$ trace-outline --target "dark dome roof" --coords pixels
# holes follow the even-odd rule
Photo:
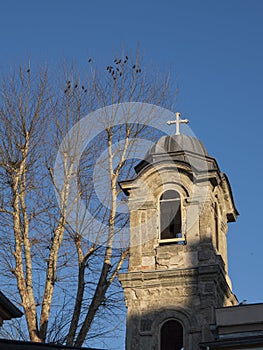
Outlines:
[[[149,149],[144,158],[135,168],[136,173],[141,172],[146,166],[155,164],[164,161],[184,162],[185,163],[190,164],[190,166],[198,171],[205,171],[215,169],[219,169],[215,159],[209,156],[204,146],[201,141],[194,137],[182,134],[170,136],[168,135],[162,137]]]
[[[174,135],[170,136],[167,135],[160,138],[148,151],[145,156],[145,159],[155,154],[169,153],[173,153],[181,151],[186,151],[194,153],[200,155],[205,156],[209,156],[204,146],[201,141],[194,137],[182,134],[178,135]]]

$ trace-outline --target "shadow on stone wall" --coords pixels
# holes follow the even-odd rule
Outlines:
[[[160,342],[161,327],[168,320],[177,320],[182,324],[184,332],[184,349],[193,350],[199,349],[199,343],[212,340],[213,336],[210,325],[214,324],[214,308],[237,304],[237,298],[232,294],[229,279],[226,273],[224,263],[221,257],[213,246],[211,240],[206,239],[195,245],[188,244],[184,245],[173,244],[160,246],[155,248],[156,262],[155,269],[150,270],[129,272],[119,277],[124,288],[126,302],[128,310],[127,316],[126,349],[159,350],[171,350],[167,349],[161,349]],[[188,260],[185,266],[175,267],[176,261],[180,255],[186,255]]]

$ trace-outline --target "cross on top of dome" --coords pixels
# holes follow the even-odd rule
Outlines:
[[[180,112],[177,112],[175,113],[176,119],[171,121],[167,121],[168,126],[169,125],[174,124],[176,125],[176,131],[175,135],[180,135],[180,124],[183,123],[187,124],[190,121],[187,119],[180,119],[181,115]]]

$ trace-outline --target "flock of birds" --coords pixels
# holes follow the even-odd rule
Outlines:
[[[65,94],[69,92],[72,88],[71,83],[71,81],[67,81],[67,85],[65,90],[64,91]],[[87,91],[87,90],[82,84],[81,88],[84,93],[88,92]],[[75,84],[74,87],[76,89],[79,87],[78,84]]]
[[[108,65],[106,69],[111,76],[116,81],[119,76],[120,78],[123,74],[124,66],[128,61],[129,59],[130,58],[126,55],[124,59],[115,58],[113,62],[114,62],[115,66]],[[67,81],[66,89],[64,91],[65,94],[69,93],[72,89],[73,88],[77,89],[79,87],[78,84],[74,84],[74,86],[72,86],[71,81]],[[134,64],[132,66],[132,70],[133,70],[135,74],[137,74],[141,73],[141,69],[138,65]],[[82,84],[81,88],[84,93],[88,91],[87,90]],[[92,62],[92,58],[89,58],[88,62],[90,63]]]
[[[122,73],[125,64],[127,63],[129,59],[127,55],[126,55],[124,60],[116,58],[114,60],[115,66],[115,70],[114,67],[109,65],[106,69],[113,78],[115,80],[116,80],[118,76],[122,77],[123,71]],[[141,68],[134,64],[132,67],[132,68],[136,74],[139,73],[141,73]]]
[[[119,76],[120,78],[123,74],[124,66],[128,61],[129,59],[127,55],[126,55],[124,59],[115,58],[113,62],[114,62],[115,66],[108,65],[106,69],[111,76],[112,76],[115,82]],[[72,85],[71,81],[69,80],[68,79],[64,93],[65,94],[69,93],[73,88],[76,89],[80,86],[77,84]],[[141,69],[138,65],[134,64],[132,66],[132,70],[133,70],[135,74],[141,73]],[[82,84],[81,89],[84,93],[87,93],[87,88],[83,85]],[[92,58],[89,58],[87,62],[92,63]],[[29,66],[26,72],[30,74],[30,68]]]

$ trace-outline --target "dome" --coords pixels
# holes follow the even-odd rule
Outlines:
[[[209,156],[204,146],[201,141],[194,137],[182,134],[178,135],[171,135],[173,136],[166,135],[160,138],[148,151],[145,156],[145,159],[155,154],[171,153],[182,152],[182,151],[191,152],[203,156]]]
[[[153,165],[160,162],[167,161],[182,162],[191,166],[191,168],[195,169],[200,172],[201,171],[206,171],[215,169],[219,169],[215,159],[209,156],[204,146],[201,141],[194,137],[182,134],[169,136],[169,135],[162,136],[147,152],[144,158],[135,168],[136,173],[141,172],[145,167],[149,165]]]

